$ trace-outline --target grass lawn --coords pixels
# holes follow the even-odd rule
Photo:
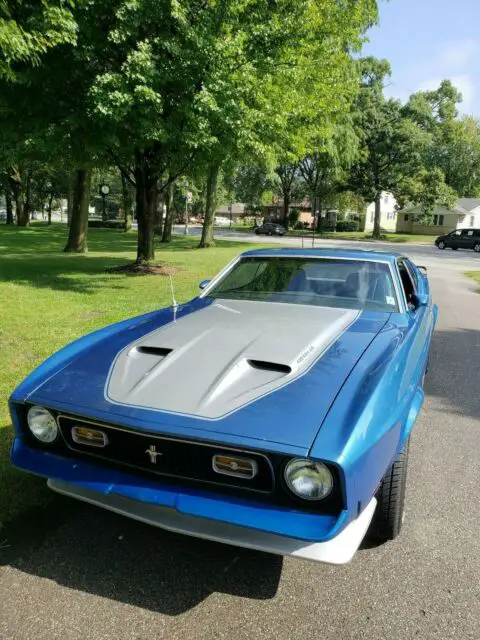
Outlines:
[[[12,469],[8,457],[12,433],[6,401],[17,384],[36,366],[56,350],[78,337],[108,324],[171,304],[169,278],[157,275],[135,276],[104,273],[107,267],[125,264],[135,258],[136,234],[104,229],[89,229],[89,255],[74,255],[61,253],[66,239],[67,225],[37,223],[25,230],[0,225],[0,350],[1,356],[0,379],[0,523],[5,522],[28,507],[44,503],[50,497],[44,481]],[[252,247],[244,243],[228,241],[219,242],[217,247],[206,250],[197,250],[198,238],[175,237],[171,245],[157,245],[157,260],[179,270],[174,279],[176,300],[180,303],[197,295],[199,281],[214,275],[239,252]]]
[[[466,274],[467,276],[472,278],[473,279],[480,285],[480,271],[475,271],[471,272],[467,272]]]
[[[382,235],[382,241],[401,243],[420,243],[433,244],[436,236],[417,234],[386,233]],[[353,241],[362,240],[372,240],[371,232],[362,232],[330,232],[322,234],[316,233],[315,238],[351,240]],[[307,237],[311,237],[312,233],[311,230],[295,230],[291,229],[287,233],[288,236]],[[247,233],[253,233],[253,227],[241,224],[233,224],[232,229],[236,231],[241,231]]]

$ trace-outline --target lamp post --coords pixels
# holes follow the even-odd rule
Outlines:
[[[100,194],[102,198],[102,221],[106,221],[107,219],[106,208],[106,198],[110,192],[110,188],[106,183],[102,182],[100,186]]]

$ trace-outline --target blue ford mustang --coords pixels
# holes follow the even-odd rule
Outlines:
[[[10,408],[16,433],[10,458],[17,468],[46,477],[50,489],[172,531],[280,554],[339,564],[351,560],[367,532],[381,541],[395,538],[402,527],[409,438],[424,399],[423,386],[437,310],[431,299],[426,273],[404,256],[380,252],[282,249],[249,251],[239,256],[211,281],[201,282],[201,294],[192,301],[117,323],[79,339],[45,361],[11,395]]]

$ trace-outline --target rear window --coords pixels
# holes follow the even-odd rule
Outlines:
[[[398,303],[394,285],[388,263],[326,258],[254,257],[242,258],[207,295],[214,298],[253,300],[356,309],[366,309],[389,312],[398,311]]]

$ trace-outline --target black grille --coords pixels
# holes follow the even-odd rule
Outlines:
[[[274,479],[271,465],[266,456],[253,452],[246,453],[233,449],[201,444],[191,441],[177,440],[151,434],[137,432],[102,424],[96,424],[69,417],[59,416],[58,423],[67,444],[74,451],[118,464],[129,466],[152,475],[199,481],[231,486],[270,494],[274,489]],[[256,462],[258,471],[254,479],[237,478],[233,476],[220,475],[213,470],[212,459],[215,454],[231,454],[252,459]],[[96,428],[107,434],[108,443],[103,449],[75,442],[72,437],[72,430],[74,426]]]

